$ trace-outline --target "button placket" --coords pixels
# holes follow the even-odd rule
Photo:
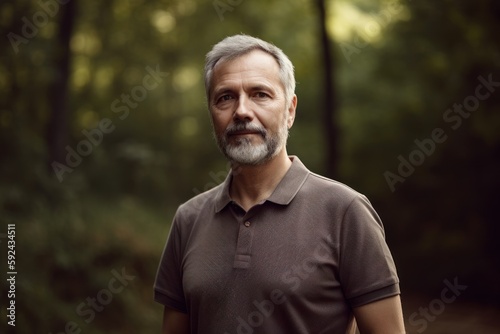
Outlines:
[[[233,268],[245,269],[249,267],[251,262],[251,253],[253,234],[252,222],[250,220],[246,220],[250,217],[243,217],[239,223],[239,229],[237,243],[236,248],[236,252],[234,261]]]

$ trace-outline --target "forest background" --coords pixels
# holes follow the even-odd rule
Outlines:
[[[205,55],[211,46],[230,34],[245,33],[269,40],[284,50],[296,67],[298,111],[287,149],[297,156],[313,171],[336,179],[367,195],[382,218],[400,276],[407,333],[498,333],[500,314],[499,180],[500,160],[500,42],[500,2],[492,0],[421,1],[403,0],[154,0],[94,1],[38,0],[0,2],[0,205],[1,323],[12,333],[158,333],[163,309],[152,301],[152,288],[157,266],[175,209],[187,199],[222,182],[229,167],[214,143],[205,100],[202,69]],[[12,226],[15,226],[15,298],[7,275]],[[7,325],[11,299],[16,303],[16,327]]]

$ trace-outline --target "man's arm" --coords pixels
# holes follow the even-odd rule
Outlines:
[[[162,331],[162,334],[189,334],[190,331],[189,326],[189,316],[186,314],[172,308],[165,306],[164,311]]]
[[[405,332],[400,296],[398,295],[387,298],[364,305],[353,309],[354,314],[359,330],[361,334],[404,334]]]

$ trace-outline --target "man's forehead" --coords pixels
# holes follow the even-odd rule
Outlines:
[[[277,85],[284,90],[279,71],[279,65],[276,59],[268,53],[260,49],[256,49],[231,59],[221,59],[214,67],[211,79],[211,94],[217,94],[222,91],[232,90],[236,86],[244,85],[248,89],[255,90],[255,86],[267,86],[267,89],[275,90]]]

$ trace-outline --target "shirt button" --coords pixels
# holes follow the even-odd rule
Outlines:
[[[248,227],[252,224],[248,221],[247,221],[243,224],[247,227]]]

